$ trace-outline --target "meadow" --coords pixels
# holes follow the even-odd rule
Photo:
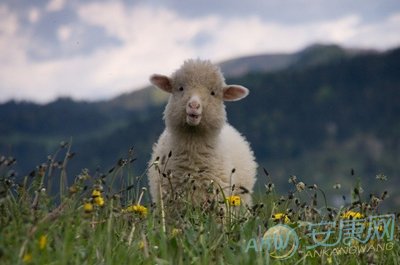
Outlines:
[[[400,264],[399,223],[396,213],[384,213],[379,210],[389,195],[383,190],[381,194],[364,194],[361,181],[355,181],[351,194],[343,194],[342,207],[329,206],[323,183],[307,185],[301,181],[300,177],[288,176],[292,189],[284,194],[278,194],[270,173],[265,169],[260,177],[266,179],[263,193],[254,195],[252,208],[241,204],[240,195],[233,195],[210,183],[210,194],[218,194],[215,199],[199,203],[191,200],[192,187],[191,182],[187,181],[187,192],[183,194],[172,194],[156,204],[152,204],[146,186],[145,178],[146,172],[139,176],[132,174],[136,155],[132,148],[107,172],[91,172],[85,169],[75,177],[73,182],[68,182],[68,165],[74,157],[71,145],[67,142],[61,142],[58,150],[26,176],[18,176],[13,167],[18,161],[11,157],[0,156],[0,264],[7,264]],[[281,224],[278,234],[285,240],[287,249],[279,249],[274,241],[268,241],[268,232],[272,230]],[[387,176],[379,174],[374,185],[380,185],[386,181]],[[168,179],[168,174],[160,169],[160,177]],[[340,184],[336,184],[335,189],[341,189]],[[158,166],[156,160],[151,166]],[[383,217],[383,221],[374,217]]]

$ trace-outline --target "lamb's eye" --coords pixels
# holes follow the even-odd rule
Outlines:
[[[183,91],[185,89],[183,87],[179,87],[179,91]]]
[[[215,96],[215,92],[213,90],[211,93],[212,96]]]

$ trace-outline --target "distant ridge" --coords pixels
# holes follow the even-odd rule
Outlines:
[[[378,53],[374,50],[366,49],[354,49],[342,48],[341,46],[333,44],[314,44],[294,53],[263,54],[236,58],[226,61],[220,63],[220,66],[226,77],[238,77],[251,72],[256,72],[263,73],[283,70],[289,67],[300,66],[300,67],[311,66],[326,63],[332,61],[359,55],[371,53]]]
[[[283,54],[269,54],[257,55],[245,57],[238,58],[230,60],[220,63],[221,69],[225,76],[232,77],[236,77],[244,75],[250,72],[270,72],[279,70],[284,69],[288,67],[294,63],[295,59],[293,54]]]

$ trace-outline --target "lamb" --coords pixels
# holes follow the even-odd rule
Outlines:
[[[256,178],[257,165],[252,151],[249,144],[239,132],[227,123],[224,101],[237,101],[247,96],[249,92],[247,88],[239,85],[226,85],[224,78],[219,68],[207,60],[191,59],[184,62],[182,66],[169,77],[164,75],[155,74],[150,77],[150,82],[155,86],[170,94],[164,113],[165,129],[153,147],[153,152],[149,165],[148,175],[150,191],[153,202],[159,202],[161,196],[165,196],[172,193],[179,193],[188,182],[193,186],[192,191],[197,191],[191,198],[200,203],[210,200],[210,184],[214,185],[223,190],[220,194],[226,196],[239,195],[243,205],[251,205],[251,195]]]

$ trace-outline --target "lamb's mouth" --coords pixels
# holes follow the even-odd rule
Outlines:
[[[198,125],[200,123],[201,119],[201,114],[193,113],[187,113],[186,117],[186,121],[189,125],[194,126]]]

